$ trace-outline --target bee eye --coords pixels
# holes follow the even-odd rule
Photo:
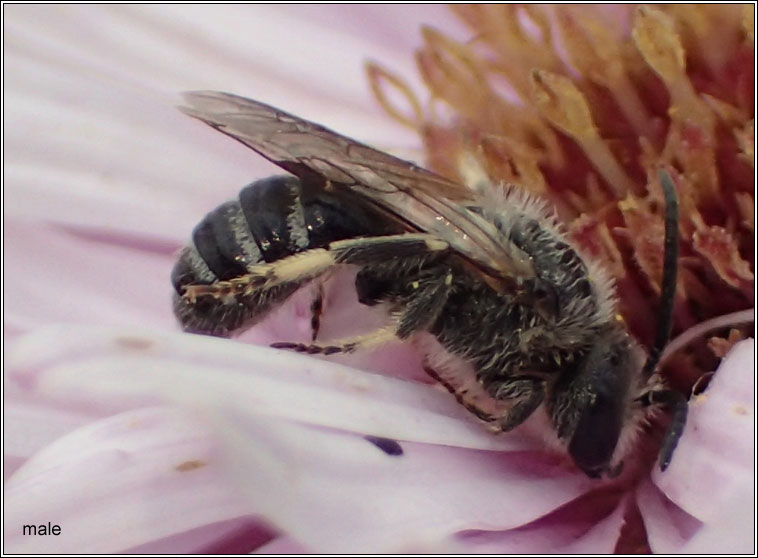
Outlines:
[[[622,426],[622,413],[619,407],[619,402],[605,394],[598,394],[597,398],[583,410],[579,423],[569,444],[569,451],[577,465],[591,477],[607,468],[618,441]]]

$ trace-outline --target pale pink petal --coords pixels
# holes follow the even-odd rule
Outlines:
[[[4,528],[6,548],[13,553],[43,552],[116,552],[207,524],[251,514],[250,507],[230,489],[220,464],[218,449],[206,426],[190,413],[166,407],[157,407],[132,411],[85,426],[61,438],[38,453],[16,472],[6,484],[4,498],[5,505]],[[22,525],[48,523],[60,525],[62,532],[57,536],[23,536]]]
[[[18,340],[8,359],[9,379],[28,393],[46,401],[70,405],[96,412],[115,412],[168,400],[190,403],[222,400],[231,408],[235,406],[260,414],[380,436],[463,447],[519,451],[540,449],[541,444],[522,429],[503,436],[493,436],[478,423],[446,392],[433,386],[382,376],[289,352],[241,344],[234,341],[176,333],[151,333],[143,330],[96,328],[80,326],[50,326]]]
[[[657,552],[681,552],[685,544],[692,552],[707,552],[714,538],[726,537],[724,517],[729,517],[731,529],[745,533],[754,533],[754,516],[736,511],[745,509],[748,500],[754,504],[754,385],[753,339],[736,345],[723,361],[706,391],[691,402],[687,426],[678,446],[672,463],[665,473],[653,472],[652,481],[645,480],[637,491],[637,499],[647,531],[651,548]],[[746,549],[746,538],[740,537],[728,543],[735,548]],[[699,550],[697,541],[702,541],[705,550]]]
[[[60,437],[96,419],[94,415],[63,408],[58,408],[30,397],[24,397],[21,393],[12,398],[5,400],[3,408],[4,434],[3,446],[5,465],[4,478],[8,477],[25,461],[36,452]]]
[[[186,405],[212,419],[213,430],[236,465],[230,478],[251,506],[246,512],[259,515],[309,548],[320,551],[372,548],[398,549],[424,547],[464,529],[509,529],[531,522],[579,496],[594,484],[579,473],[568,473],[563,459],[536,451],[540,444],[522,433],[494,438],[471,420],[449,395],[429,386],[358,371],[327,362],[227,341],[180,334],[150,335],[143,331],[105,332],[73,327],[48,329],[21,339],[10,359],[11,379],[44,401],[64,401],[84,408],[127,407],[169,400]],[[367,433],[399,439],[405,455],[392,458],[361,437]],[[35,463],[49,461],[37,456],[10,480],[29,475]],[[467,448],[504,449],[497,453]],[[509,501],[521,501],[519,506],[506,506]],[[78,453],[75,446],[61,453]],[[241,511],[232,506],[231,518]]]
[[[88,236],[50,225],[35,224],[5,217],[5,237],[15,239],[5,245],[4,264],[9,272],[5,274],[6,297],[3,322],[14,331],[22,332],[50,323],[111,324],[149,325],[156,328],[175,329],[175,320],[171,312],[171,287],[169,278],[175,247],[157,244],[150,246],[94,236]]]
[[[245,554],[270,545],[269,541],[279,540],[275,532],[259,520],[249,516],[218,522],[211,523],[177,534],[127,549],[125,554],[181,554],[185,553],[206,554]]]
[[[754,340],[746,340],[736,345],[723,361],[713,377],[706,391],[691,401],[687,425],[668,470],[664,473],[654,472],[653,480],[669,499],[693,516],[707,523],[721,517],[726,509],[726,503],[745,491],[753,491],[755,476],[755,406],[754,402],[755,382]],[[703,490],[712,486],[714,490]]]
[[[232,456],[233,472],[242,493],[262,508],[262,515],[306,547],[318,552],[358,552],[367,549],[377,552],[402,552],[433,545],[453,533],[467,529],[507,529],[528,523],[578,496],[591,481],[563,473],[534,453],[495,453],[406,442],[402,442],[403,456],[389,456],[359,437],[287,422],[255,420],[252,415],[242,416],[225,412],[217,414],[217,428]]]
[[[420,42],[419,23],[436,20],[438,25],[461,28],[445,7],[389,6],[378,8],[312,7],[321,17],[299,17],[295,9],[278,6],[15,6],[4,13],[6,150],[5,155],[6,213],[104,230],[183,240],[200,217],[253,179],[273,172],[274,167],[243,147],[179,113],[174,106],[180,101],[178,93],[188,89],[223,89],[267,101],[308,118],[318,120],[349,135],[384,146],[418,145],[417,134],[390,121],[372,98],[363,67],[366,57],[399,62],[394,67],[409,77],[416,75],[407,45]],[[392,33],[402,29],[405,39],[385,42],[392,19],[403,21]],[[372,20],[384,21],[373,34]]]
[[[541,553],[586,554],[612,553],[616,546],[623,523],[627,498],[620,499],[619,493],[598,493],[588,494],[531,523],[518,528],[505,531],[467,531],[458,534],[455,539],[459,551],[469,554],[530,554]],[[511,502],[510,505],[517,506],[518,502]]]
[[[701,522],[684,511],[666,497],[649,479],[644,479],[636,491],[636,498],[644,523],[650,548],[657,553],[666,553],[679,552],[685,542],[691,539],[701,526]]]
[[[719,516],[702,526],[694,536],[680,549],[680,553],[695,554],[755,554],[756,541],[755,534],[756,517],[755,498],[755,489],[754,485],[745,488],[741,493],[736,494],[729,500],[724,502],[723,509]]]
[[[610,554],[614,552],[625,521],[626,501],[624,501],[609,515],[599,520],[586,531],[571,542],[562,547],[555,547],[554,552],[579,555],[598,554]]]
[[[255,554],[310,554],[312,552],[290,537],[286,536],[282,536],[277,538],[255,550]]]

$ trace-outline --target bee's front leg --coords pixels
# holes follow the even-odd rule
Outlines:
[[[525,421],[541,404],[545,396],[544,382],[539,379],[526,376],[504,379],[494,395],[477,380],[475,371],[462,369],[466,365],[456,360],[446,362],[444,358],[434,368],[428,363],[424,368],[427,373],[449,391],[464,408],[481,420],[488,423],[488,427],[495,432],[505,432],[511,430]]]
[[[507,413],[497,418],[496,425],[499,431],[506,432],[518,426],[530,417],[544,400],[545,396],[545,383],[543,379],[527,376],[518,376],[505,379],[495,390],[495,399],[511,401],[512,405]]]
[[[430,261],[446,256],[450,246],[445,242],[427,234],[417,234],[405,233],[396,235],[341,240],[332,242],[325,248],[317,248],[298,253],[270,263],[264,263],[250,266],[246,274],[224,281],[218,281],[211,284],[189,285],[184,288],[183,298],[193,303],[200,297],[209,297],[217,299],[230,299],[240,295],[249,295],[254,292],[266,291],[282,284],[301,284],[321,276],[336,266],[348,264],[367,265],[380,261],[390,262],[399,271],[410,268],[419,261]]]
[[[660,388],[658,389],[652,389],[646,392],[636,400],[644,406],[662,406],[669,409],[672,414],[671,421],[666,432],[660,452],[659,459],[659,465],[661,470],[665,471],[671,461],[675,449],[682,434],[683,434],[686,423],[688,411],[688,403],[686,398],[682,393],[675,390]]]

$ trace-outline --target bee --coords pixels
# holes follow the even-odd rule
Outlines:
[[[304,285],[346,265],[358,268],[355,283],[358,300],[366,306],[385,305],[390,322],[375,331],[323,345],[315,344],[321,301],[313,303],[313,344],[280,342],[272,346],[313,354],[353,352],[399,339],[415,343],[422,351],[427,372],[455,397],[465,408],[496,431],[511,431],[543,406],[557,437],[577,466],[590,477],[613,477],[619,473],[631,439],[650,409],[665,407],[673,413],[659,456],[662,470],[668,465],[685,423],[688,405],[682,394],[666,387],[655,368],[671,331],[678,251],[678,204],[671,178],[663,172],[660,180],[666,196],[666,229],[661,317],[657,338],[646,360],[645,351],[630,335],[618,317],[613,282],[603,267],[575,248],[548,205],[517,187],[488,185],[470,188],[265,104],[224,92],[189,92],[180,110],[238,141],[289,173],[252,182],[236,198],[215,208],[195,227],[190,244],[182,251],[172,272],[174,313],[185,331],[227,337],[254,325]]]

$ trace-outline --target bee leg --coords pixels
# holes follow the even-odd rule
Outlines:
[[[448,243],[431,235],[406,233],[397,235],[350,239],[333,242],[328,245],[329,251],[333,253],[336,263],[348,264],[367,265],[383,261],[398,261],[425,256],[432,257],[444,254],[449,248]]]
[[[412,284],[413,293],[412,297],[406,304],[402,313],[394,319],[392,324],[388,326],[363,335],[338,341],[331,345],[325,346],[320,345],[283,342],[271,344],[275,348],[282,348],[310,354],[321,354],[348,353],[366,349],[400,339],[405,340],[414,333],[430,326],[437,318],[444,307],[452,284],[452,274],[448,273],[433,280],[417,281]]]
[[[319,332],[320,326],[320,319],[323,312],[324,298],[324,290],[323,285],[320,281],[316,288],[315,296],[311,303],[310,309],[311,313],[311,318],[310,322],[312,334],[311,341],[315,342]]]
[[[459,383],[462,377],[460,371],[448,372],[444,367],[436,369],[425,363],[424,368],[425,372],[451,393],[460,405],[481,420],[490,423],[495,423],[507,410],[502,404],[491,397],[475,379],[473,374],[465,377],[469,378],[468,383]]]
[[[438,318],[448,300],[452,285],[453,279],[452,273],[448,271],[444,276],[428,279],[411,281],[410,287],[412,293],[405,307],[397,328],[397,336],[404,341],[414,333],[429,328]]]
[[[208,297],[220,300],[230,300],[240,296],[248,296],[254,294],[260,294],[281,285],[298,285],[322,275],[335,265],[334,257],[326,249],[320,248],[305,251],[270,263],[258,264],[248,267],[248,273],[226,281],[218,281],[214,283],[205,285],[188,285],[181,296],[192,304],[199,298]]]
[[[396,329],[394,325],[373,331],[363,335],[337,341],[331,345],[304,344],[300,343],[280,342],[274,343],[269,346],[276,348],[286,349],[309,354],[321,354],[328,355],[338,353],[350,353],[385,344],[389,342],[397,340]]]
[[[498,432],[507,432],[524,422],[539,407],[545,396],[544,383],[540,380],[528,377],[521,377],[508,380],[507,389],[501,390],[499,395],[495,397],[486,391],[473,375],[463,375],[458,371],[447,371],[443,368],[435,370],[425,363],[424,369],[427,373],[449,391],[464,408],[481,420],[490,423],[493,431]],[[519,398],[515,403],[509,400],[514,398]],[[506,392],[513,394],[509,397]]]
[[[659,465],[662,471],[665,471],[670,463],[675,449],[684,430],[686,423],[688,411],[688,402],[684,395],[678,391],[669,389],[650,390],[637,399],[645,406],[658,405],[666,407],[670,410],[672,416],[661,447],[659,458]]]
[[[209,285],[193,285],[186,287],[182,296],[192,302],[199,297],[208,296],[219,299],[224,299],[261,290],[267,290],[282,284],[301,283],[318,277],[336,265],[347,264],[365,265],[380,261],[392,261],[400,263],[406,259],[422,257],[432,259],[446,253],[449,248],[448,243],[426,234],[406,234],[342,240],[332,242],[325,248],[312,249],[269,263],[250,266],[247,274],[225,281],[219,281]]]
[[[545,385],[543,380],[527,376],[520,376],[506,379],[498,388],[495,395],[495,399],[513,401],[512,405],[507,412],[497,419],[497,426],[500,431],[507,432],[518,426],[531,416],[543,401],[545,397]]]

